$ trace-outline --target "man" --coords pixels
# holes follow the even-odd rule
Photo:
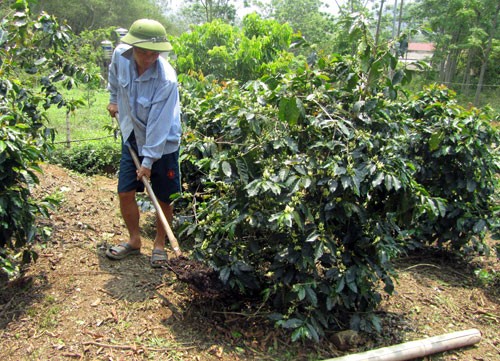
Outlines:
[[[141,246],[139,222],[140,213],[135,199],[136,191],[143,191],[144,185],[141,181],[143,176],[151,180],[152,188],[168,221],[173,220],[173,210],[169,196],[180,191],[180,179],[178,159],[181,133],[180,110],[177,76],[173,68],[159,53],[172,50],[171,44],[167,41],[165,28],[158,22],[148,19],[141,19],[134,22],[126,35],[122,39],[123,44],[116,46],[109,69],[108,86],[110,102],[106,109],[112,117],[118,116],[123,143],[119,174],[118,190],[121,213],[129,233],[129,241],[108,248],[106,255],[112,259],[122,259],[130,255],[139,254]],[[161,267],[167,260],[165,249],[166,230],[157,216],[156,233],[151,260],[151,267]],[[128,148],[129,144],[139,156],[141,163],[140,169],[136,168]]]

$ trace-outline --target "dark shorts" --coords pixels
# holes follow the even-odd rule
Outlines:
[[[154,194],[159,200],[166,203],[170,203],[170,198],[172,194],[180,193],[181,189],[180,187],[179,152],[178,149],[176,152],[164,155],[162,158],[153,163],[151,171],[151,183]],[[122,144],[122,151],[120,165],[118,184],[118,193],[133,191],[143,192],[145,188],[143,182],[137,179],[136,167],[134,163],[127,144]],[[131,144],[137,155],[137,147],[132,137]],[[140,161],[144,157],[139,157]]]

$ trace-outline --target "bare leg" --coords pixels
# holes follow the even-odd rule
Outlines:
[[[119,193],[120,207],[123,219],[128,230],[130,238],[128,242],[132,248],[140,248],[141,246],[140,230],[139,223],[140,215],[135,196],[136,191],[132,191],[128,192]]]

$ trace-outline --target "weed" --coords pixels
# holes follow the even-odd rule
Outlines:
[[[435,295],[436,305],[441,306],[446,308],[452,312],[459,312],[460,310],[458,306],[453,302],[453,300],[445,295]]]
[[[171,343],[167,340],[163,338],[154,336],[147,341],[148,346],[153,347],[159,348],[171,346]]]
[[[64,193],[61,189],[50,194],[45,197],[45,201],[49,202],[51,204],[55,205],[59,205],[65,201]]]
[[[500,282],[500,273],[495,271],[496,270],[488,270],[480,268],[475,270],[474,273],[477,278],[482,286],[487,286],[495,284],[496,282]]]
[[[60,314],[61,310],[62,309],[58,306],[51,306],[46,310],[44,311],[42,319],[40,321],[40,327],[43,329],[50,329],[55,328],[58,324],[57,316]]]

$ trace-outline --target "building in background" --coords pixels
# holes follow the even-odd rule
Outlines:
[[[432,56],[435,49],[434,44],[432,43],[410,42],[408,45],[408,49],[405,55],[405,60],[409,62],[422,61],[429,60]]]

